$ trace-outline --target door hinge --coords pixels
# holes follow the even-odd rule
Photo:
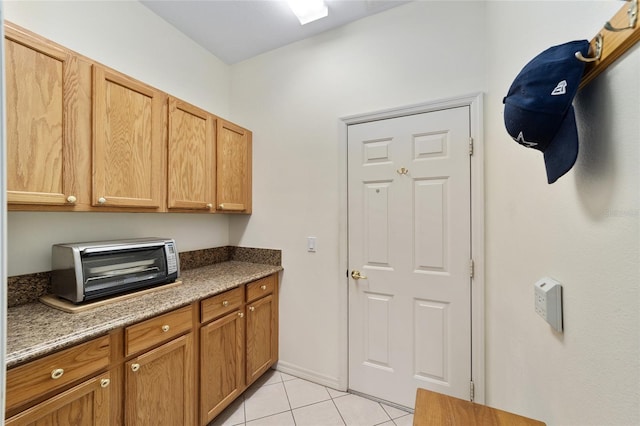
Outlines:
[[[470,383],[470,401],[472,402],[474,401],[475,393],[475,388],[474,383],[472,380]]]
[[[475,269],[474,265],[474,261],[475,260],[471,259],[469,261],[469,270],[470,278],[474,278],[474,269]]]
[[[473,155],[474,149],[474,141],[472,137],[470,137],[469,140],[469,154],[470,156]]]

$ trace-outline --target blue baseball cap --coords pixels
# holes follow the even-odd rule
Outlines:
[[[543,151],[548,183],[553,183],[572,168],[577,158],[578,150],[578,134],[572,102],[577,92],[586,64],[575,57],[575,52],[581,52],[583,56],[587,56],[590,43],[586,40],[579,40],[552,47],[539,54],[524,67],[516,77],[503,101],[505,105],[504,112],[505,127],[512,138],[521,145]]]

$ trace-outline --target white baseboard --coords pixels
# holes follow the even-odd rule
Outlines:
[[[283,361],[278,361],[275,367],[276,370],[306,380],[341,391],[346,392],[346,387],[340,386],[339,379],[335,377],[326,376],[299,366]]]

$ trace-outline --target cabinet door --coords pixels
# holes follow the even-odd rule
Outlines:
[[[119,73],[100,66],[94,66],[93,85],[93,181],[92,204],[96,206],[133,207],[157,209],[162,206],[165,173],[163,167],[166,147],[163,128],[166,122],[164,116],[166,95],[159,91]]]
[[[215,175],[214,171],[215,165],[215,118],[207,112],[174,98],[170,96],[169,101],[168,175],[168,185],[167,192],[169,209],[185,209],[211,211],[215,200]]]
[[[73,111],[78,82],[77,69],[77,60],[64,50],[7,25],[5,36],[6,114],[7,161],[7,198],[9,204],[73,205],[78,195],[73,172],[74,166],[73,128],[69,125],[73,122],[70,116]]]
[[[111,426],[113,423],[110,417],[111,407],[110,374],[106,373],[86,381],[6,420],[6,426],[37,425],[60,425],[91,426]]]
[[[193,342],[192,334],[187,334],[171,341],[130,361],[125,364],[126,375],[125,384],[125,420],[127,426],[158,426],[193,425],[195,412]]]
[[[216,145],[216,158],[217,210],[225,212],[234,212],[251,213],[251,199],[252,135],[250,131],[218,118]]]
[[[278,357],[277,303],[276,293],[274,293],[247,304],[246,327],[246,341],[247,349],[246,372],[246,381],[248,386],[276,362]]]
[[[200,352],[200,372],[201,424],[207,424],[237,397],[244,391],[244,353],[245,349],[244,340],[244,313],[240,311],[235,311],[201,328]]]

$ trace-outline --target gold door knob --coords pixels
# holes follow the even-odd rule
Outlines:
[[[356,280],[363,279],[367,279],[367,276],[362,275],[360,271],[354,270],[353,270],[351,274],[351,277]]]
[[[230,303],[226,300],[225,299],[222,303],[223,308],[224,307],[227,307],[229,304]]]
[[[51,378],[55,380],[58,379],[63,376],[64,372],[65,371],[61,368],[57,368],[59,369],[54,369],[51,373]]]
[[[131,365],[131,369],[133,372],[137,372],[139,370],[140,366],[140,364],[136,363],[135,363]]]
[[[168,332],[170,328],[170,326],[168,325],[163,325],[162,327],[162,331],[164,332]]]
[[[255,311],[255,307],[254,306],[250,306],[252,307],[249,307],[249,311],[254,312]]]
[[[267,286],[265,285],[260,285],[262,286],[260,287],[262,291],[263,289],[263,291],[267,289]]]
[[[75,196],[71,195],[69,196],[68,196],[66,201],[71,204],[75,204],[77,200],[77,198]]]
[[[108,387],[110,383],[110,379],[103,379],[100,381],[100,385],[103,389],[104,388]]]
[[[410,171],[406,168],[404,167],[402,167],[396,171],[400,175],[405,175]]]

